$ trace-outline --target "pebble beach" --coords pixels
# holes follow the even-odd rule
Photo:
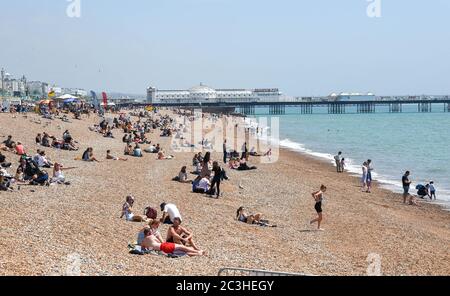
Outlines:
[[[144,154],[143,158],[129,157],[127,162],[105,160],[106,150],[111,150],[113,155],[123,156],[122,130],[114,130],[115,139],[105,138],[97,133],[90,131],[88,127],[99,123],[99,116],[92,116],[69,122],[42,119],[37,114],[13,115],[0,113],[0,141],[9,135],[22,142],[31,155],[43,148],[36,145],[34,139],[37,133],[47,132],[59,136],[68,129],[81,148],[78,152],[44,148],[50,159],[76,169],[65,172],[66,177],[72,184],[43,187],[24,186],[11,192],[0,192],[0,275],[69,275],[73,269],[74,262],[79,262],[79,275],[138,275],[217,275],[221,267],[245,268],[316,275],[365,275],[374,257],[380,259],[382,275],[450,275],[450,214],[435,205],[421,201],[419,207],[404,205],[402,196],[381,188],[376,183],[371,194],[361,192],[358,179],[346,174],[336,174],[334,166],[312,157],[281,148],[278,162],[266,165],[250,157],[250,162],[259,168],[252,171],[227,170],[230,180],[221,184],[223,195],[220,199],[212,199],[192,192],[190,185],[171,181],[183,165],[191,167],[193,153],[176,153],[170,150],[170,138],[161,138],[158,131],[146,135],[154,143],[159,143],[175,159],[158,161],[155,154]],[[196,242],[203,249],[208,251],[208,256],[176,259],[152,255],[129,255],[127,244],[136,240],[137,234],[145,224],[129,222],[119,218],[125,197],[130,194],[136,197],[135,209],[138,213],[148,206],[158,208],[163,201],[176,204],[183,215],[183,225],[193,231]],[[324,209],[323,231],[317,231],[307,222],[316,216],[311,192],[317,190],[322,183],[328,187]],[[250,211],[263,213],[265,218],[276,224],[276,228],[252,226],[236,221],[236,209],[243,205]],[[76,160],[87,147],[92,147],[100,163],[89,163]],[[3,152],[16,170],[18,156],[8,152]],[[214,161],[223,159],[221,153],[212,153]],[[164,238],[168,227],[163,225],[160,230]]]

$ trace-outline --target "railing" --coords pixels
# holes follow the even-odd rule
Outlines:
[[[310,275],[297,273],[279,272],[260,270],[253,269],[235,268],[223,268],[218,271],[218,276],[312,276]]]

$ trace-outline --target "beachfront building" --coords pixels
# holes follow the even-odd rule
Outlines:
[[[193,103],[197,104],[206,103],[222,103],[224,102],[231,103],[268,102],[279,101],[282,94],[280,92],[278,88],[256,89],[214,89],[205,85],[201,84],[186,90],[161,90],[154,87],[149,87],[147,90],[147,103],[152,104],[162,104]]]

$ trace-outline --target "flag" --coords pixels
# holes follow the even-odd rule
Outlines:
[[[91,94],[93,102],[94,108],[97,110],[101,109],[100,108],[99,102],[96,94],[94,91],[91,91]]]
[[[108,104],[108,100],[107,95],[105,92],[102,92],[103,100],[104,107],[106,108]]]
[[[55,97],[56,94],[54,90],[51,90],[48,94],[48,98],[52,98]]]

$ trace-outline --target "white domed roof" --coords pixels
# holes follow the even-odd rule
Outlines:
[[[200,85],[192,87],[189,91],[191,92],[189,93],[214,93],[216,92],[215,89],[209,87],[201,84]]]

